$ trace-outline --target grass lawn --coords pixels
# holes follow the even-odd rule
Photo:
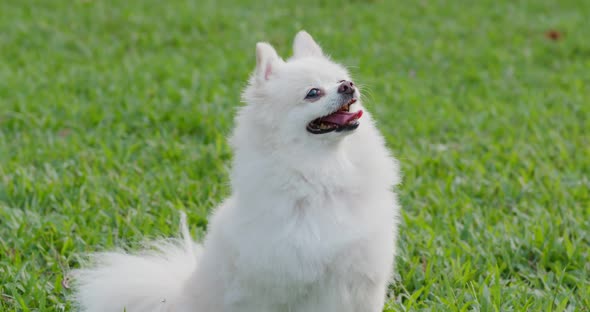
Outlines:
[[[284,57],[290,54],[292,39],[298,29],[307,29],[334,58],[350,66],[357,82],[365,86],[365,105],[373,111],[388,142],[403,166],[404,181],[399,190],[404,209],[396,277],[385,311],[590,311],[590,26],[590,1],[329,1],[240,1],[184,0],[0,1],[0,311],[72,311],[65,274],[79,265],[84,253],[122,246],[137,248],[142,239],[176,235],[180,209],[188,213],[194,235],[203,237],[210,209],[229,193],[227,171],[232,154],[225,140],[232,126],[232,117],[240,102],[240,93],[253,66],[255,42],[270,40]],[[556,41],[546,36],[548,30],[558,30]]]

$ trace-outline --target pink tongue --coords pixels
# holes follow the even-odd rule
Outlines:
[[[363,112],[364,111],[360,110],[356,112],[349,112],[339,111],[324,117],[320,119],[322,121],[331,123],[336,124],[342,126],[347,124],[353,120],[358,119],[362,116]]]

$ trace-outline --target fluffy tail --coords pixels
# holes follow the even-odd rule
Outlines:
[[[75,298],[80,307],[81,311],[90,312],[118,311],[135,312],[161,312],[175,311],[186,281],[196,268],[202,248],[191,240],[186,221],[186,215],[182,213],[181,218],[182,240],[157,242],[150,245],[151,249],[135,255],[122,252],[110,252],[97,254],[92,257],[94,267],[82,269],[73,272],[76,289]]]

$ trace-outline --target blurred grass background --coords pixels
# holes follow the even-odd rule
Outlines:
[[[365,86],[365,105],[373,111],[388,142],[404,168],[404,183],[399,190],[404,208],[397,273],[385,311],[588,311],[590,306],[590,26],[590,1],[331,1],[231,1],[147,0],[61,1],[0,1],[0,307],[2,311],[70,311],[66,273],[76,266],[84,253],[124,246],[134,249],[143,238],[176,235],[179,209],[187,211],[196,237],[203,235],[209,210],[229,193],[227,171],[231,154],[226,141],[245,81],[254,66],[254,43],[269,40],[285,58],[290,55],[292,38],[299,29],[307,29],[333,58],[350,66],[356,81]]]

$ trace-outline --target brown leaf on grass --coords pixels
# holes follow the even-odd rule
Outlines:
[[[549,30],[545,32],[545,37],[551,40],[556,41],[560,40],[563,36],[564,35],[560,32],[556,30]]]
[[[58,135],[61,137],[66,137],[71,133],[71,129],[67,128],[62,128],[64,129],[59,130]]]

